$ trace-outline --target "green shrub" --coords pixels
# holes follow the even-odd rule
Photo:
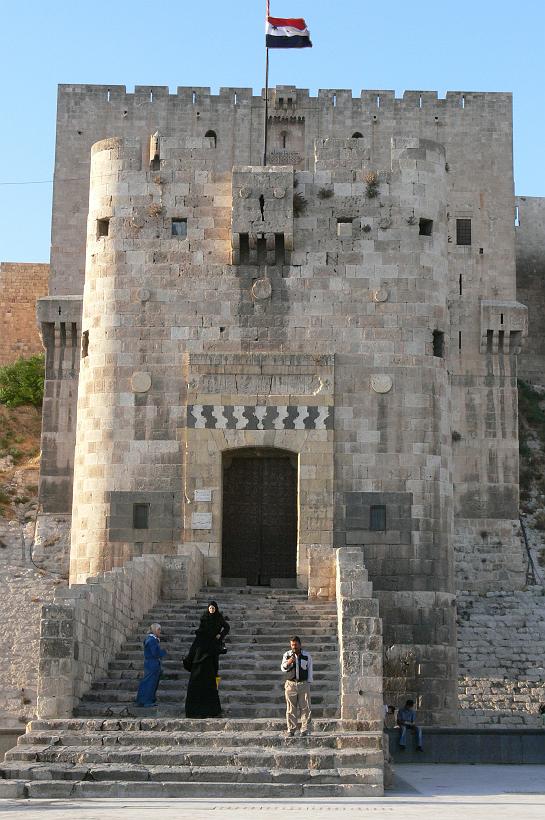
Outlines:
[[[44,379],[44,355],[35,355],[28,359],[20,359],[14,363],[0,368],[0,403],[4,404],[9,407],[16,407],[22,405],[31,405],[35,407],[41,407],[43,399]]]

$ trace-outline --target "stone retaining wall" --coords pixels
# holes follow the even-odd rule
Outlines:
[[[78,701],[96,679],[106,675],[108,664],[137,622],[154,606],[161,594],[163,564],[162,557],[148,555],[131,560],[124,567],[89,578],[86,584],[80,584],[58,591],[53,603],[42,607],[40,642],[40,657],[37,712],[40,718],[69,717]]]
[[[460,723],[467,726],[485,726],[493,724],[508,726],[542,726],[542,721],[538,711],[540,703],[545,703],[545,589],[539,585],[522,591],[512,592],[490,592],[480,596],[460,593],[458,597],[458,636]]]

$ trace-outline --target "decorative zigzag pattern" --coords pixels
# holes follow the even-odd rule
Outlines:
[[[191,428],[253,430],[284,430],[288,429],[327,430],[333,429],[334,411],[333,406],[294,406],[286,405],[282,406],[206,405],[188,405],[187,412],[187,426]]]

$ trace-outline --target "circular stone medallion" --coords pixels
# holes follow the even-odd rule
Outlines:
[[[387,290],[383,288],[378,288],[380,289],[375,290],[373,294],[373,300],[379,303],[387,301],[389,295]]]
[[[372,390],[377,393],[382,394],[389,392],[392,388],[393,384],[392,378],[388,375],[383,374],[377,375],[372,376],[370,382]]]
[[[149,289],[145,288],[141,288],[139,291],[139,298],[141,302],[145,302],[149,300],[151,295]]]
[[[279,199],[281,199],[285,197],[286,192],[284,188],[278,187],[279,188],[274,188],[273,193],[274,198]]]
[[[247,186],[243,186],[239,191],[239,196],[244,199],[248,198],[251,194],[251,189]]]
[[[272,287],[269,279],[259,279],[254,282],[252,286],[252,293],[253,297],[257,300],[264,300],[270,298],[272,291]]]
[[[133,373],[131,380],[131,388],[134,393],[143,393],[149,391],[152,382],[151,375],[146,372],[141,371]]]

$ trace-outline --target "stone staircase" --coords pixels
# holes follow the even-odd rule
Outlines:
[[[304,591],[226,587],[202,592],[193,602],[159,602],[110,664],[107,678],[97,680],[76,710],[74,718],[34,721],[0,766],[0,797],[72,798],[77,797],[217,797],[368,796],[382,794],[382,733],[365,731],[366,726],[355,721],[341,721],[338,716],[339,695],[336,603],[309,601]],[[200,618],[212,594],[229,620],[228,654],[220,658],[222,719],[197,720],[184,718],[184,702],[188,675],[181,662],[190,645]],[[291,634],[299,634],[314,660],[315,681],[312,687],[313,723],[310,737],[285,738],[283,677],[278,666]],[[162,644],[168,652],[158,693],[158,706],[152,709],[136,708],[134,698],[142,667],[142,640],[151,621],[162,623]]]

